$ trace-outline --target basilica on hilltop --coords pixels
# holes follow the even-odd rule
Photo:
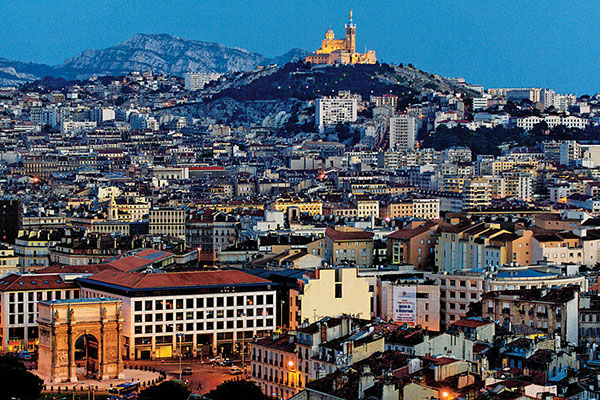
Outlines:
[[[343,39],[336,39],[333,30],[329,29],[326,33],[321,46],[316,52],[312,53],[306,57],[306,61],[317,64],[375,64],[376,60],[375,51],[371,50],[361,53],[356,53],[356,26],[353,22],[352,11],[350,11],[350,17],[345,27],[347,36]]]

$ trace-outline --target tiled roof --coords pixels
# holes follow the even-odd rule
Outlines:
[[[361,231],[363,230],[355,231],[343,231],[334,229],[327,226],[325,234],[329,237],[335,241],[340,241],[349,240],[347,241],[356,240],[369,240],[373,238],[374,234],[373,232]]]
[[[174,272],[162,273],[128,273],[117,271],[106,270],[85,279],[89,281],[102,283],[119,286],[131,289],[150,289],[157,288],[186,287],[217,286],[222,286],[248,284],[267,284],[271,281],[240,271],[229,270],[213,271]]]
[[[35,290],[50,290],[63,289],[78,288],[78,285],[74,282],[65,282],[59,274],[50,274],[44,275],[40,274],[32,275],[22,275],[12,274],[0,279],[0,291],[12,291]]]

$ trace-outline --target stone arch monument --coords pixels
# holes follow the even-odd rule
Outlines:
[[[85,371],[102,380],[118,378],[123,378],[122,345],[123,338],[122,331],[123,326],[122,301],[110,298],[83,298],[67,300],[43,301],[38,304],[39,346],[38,373],[48,383],[77,382],[76,343],[83,341],[85,348]]]

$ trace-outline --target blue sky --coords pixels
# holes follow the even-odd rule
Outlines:
[[[294,47],[312,50],[318,47],[326,29],[330,27],[341,37],[349,9],[354,9],[354,19],[357,24],[357,47],[375,49],[379,59],[391,63],[411,63],[423,70],[447,76],[462,76],[470,82],[483,84],[487,87],[508,86],[541,86],[555,88],[558,92],[595,93],[600,91],[600,8],[596,1],[512,0],[457,0],[453,1],[401,0],[340,1],[332,0],[244,0],[178,0],[0,0],[0,58],[56,64],[88,48],[105,48],[127,39],[135,33],[167,33],[191,39],[216,42],[244,48],[270,56],[278,55]]]

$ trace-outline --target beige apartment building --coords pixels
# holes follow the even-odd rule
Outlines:
[[[312,323],[324,317],[338,317],[342,315],[351,315],[358,318],[370,319],[372,310],[372,295],[367,278],[358,277],[358,268],[333,268],[329,269],[315,269],[315,279],[309,279],[298,296],[299,309],[298,314],[299,324],[306,322]]]
[[[324,260],[333,266],[343,265],[356,266],[363,268],[372,266],[373,246],[373,233],[347,226],[337,226],[335,229],[331,227],[327,227],[325,233],[325,255]]]
[[[152,235],[160,235],[173,236],[185,240],[185,226],[187,213],[187,209],[181,208],[167,207],[163,208],[156,207],[149,210],[149,233]]]

